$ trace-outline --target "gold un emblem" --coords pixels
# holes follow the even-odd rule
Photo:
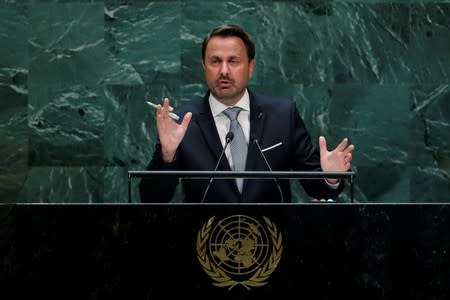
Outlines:
[[[210,276],[213,281],[213,285],[220,287],[228,287],[229,290],[238,285],[243,285],[248,291],[253,287],[259,287],[267,284],[267,280],[280,262],[283,245],[282,244],[282,236],[273,222],[268,217],[263,217],[264,221],[264,226],[255,219],[245,215],[234,215],[223,219],[216,223],[214,222],[215,216],[211,217],[202,227],[198,233],[196,246],[199,261],[204,271]]]

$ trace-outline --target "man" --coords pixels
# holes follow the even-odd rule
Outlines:
[[[270,167],[274,171],[317,171],[338,172],[350,170],[354,145],[349,145],[346,138],[332,151],[328,151],[325,138],[319,137],[320,151],[314,145],[293,101],[256,95],[246,88],[255,68],[255,48],[250,35],[237,25],[226,24],[216,28],[204,38],[202,49],[202,55],[204,74],[209,90],[203,99],[191,102],[174,111],[182,118],[177,123],[168,114],[174,112],[167,98],[163,100],[163,104],[157,106],[156,120],[159,139],[152,159],[147,170],[180,170],[213,171],[218,163],[218,170],[227,171],[235,170],[260,171],[268,171]],[[185,202],[244,203],[291,202],[290,180],[252,179],[216,179],[212,181],[200,179],[183,179]],[[171,200],[179,180],[175,178],[162,177],[149,180],[142,179],[139,186],[141,202],[167,202]],[[343,183],[336,179],[300,180],[304,189],[312,198],[319,199],[336,198],[343,189]],[[237,123],[233,118],[230,107],[236,107]],[[226,158],[219,159],[225,147]]]

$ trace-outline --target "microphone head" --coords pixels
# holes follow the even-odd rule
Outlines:
[[[226,143],[230,143],[233,139],[234,137],[234,133],[231,131],[229,131],[226,135],[225,139]]]

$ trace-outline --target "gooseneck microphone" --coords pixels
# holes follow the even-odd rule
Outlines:
[[[234,133],[230,131],[230,132],[227,133],[225,139],[225,144],[219,158],[217,163],[214,169],[214,173],[218,168],[228,146],[233,139],[234,137]],[[205,200],[207,193],[208,192],[214,178],[212,177],[211,177],[207,187],[206,188],[201,200],[201,202],[202,204]]]
[[[263,159],[270,172],[272,172],[272,167],[271,169],[270,165],[267,160],[261,148],[257,139],[253,139],[254,144],[258,147],[257,148]],[[273,178],[273,179],[276,184],[280,194],[280,197],[281,203],[284,203],[284,199],[282,191],[277,178]]]

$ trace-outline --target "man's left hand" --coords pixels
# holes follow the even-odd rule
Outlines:
[[[321,167],[324,172],[343,172],[347,171],[351,168],[352,154],[355,148],[354,144],[348,145],[348,138],[344,138],[338,146],[332,151],[328,151],[327,147],[327,143],[325,137],[321,136],[319,137],[320,155]],[[336,179],[326,179],[330,183],[336,183],[339,181]]]

